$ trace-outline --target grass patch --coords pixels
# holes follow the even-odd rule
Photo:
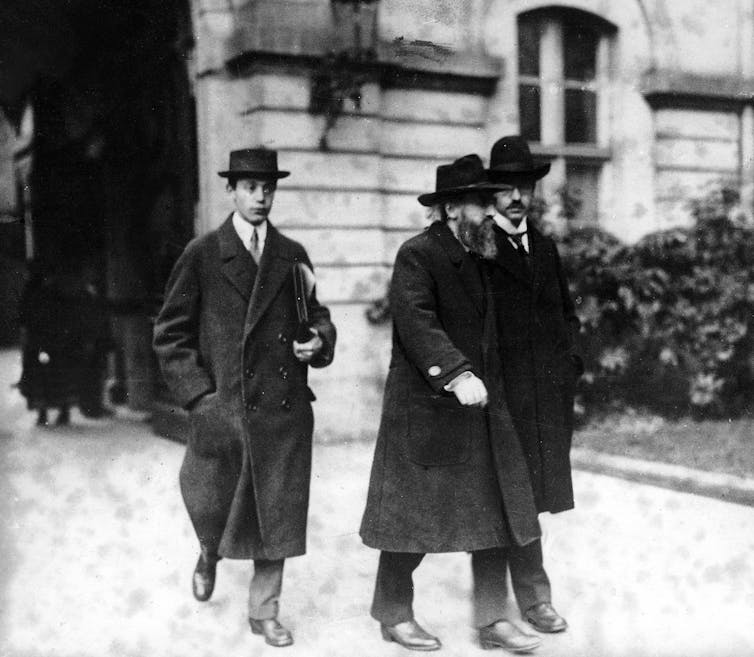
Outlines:
[[[657,416],[629,412],[596,419],[575,432],[573,445],[608,454],[633,457],[657,462],[661,462],[714,472],[754,478],[754,418],[714,421],[710,420],[696,421],[690,419],[670,420]]]

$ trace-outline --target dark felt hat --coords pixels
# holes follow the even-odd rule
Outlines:
[[[424,206],[431,206],[438,203],[474,190],[489,190],[493,191],[498,188],[488,181],[487,173],[479,156],[475,154],[471,154],[461,157],[450,164],[438,166],[436,172],[436,188],[434,192],[420,195],[417,200]]]
[[[494,145],[491,150],[488,174],[490,179],[495,182],[501,182],[510,178],[530,178],[537,180],[545,176],[550,170],[550,164],[536,165],[533,158],[527,141],[518,135],[511,135],[500,138]]]
[[[264,148],[250,148],[231,151],[229,159],[229,166],[228,170],[217,172],[222,177],[253,177],[277,179],[287,177],[291,172],[278,170],[277,151]]]

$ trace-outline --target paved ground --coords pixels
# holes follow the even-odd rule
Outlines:
[[[0,540],[4,558],[0,588],[0,655],[18,657],[229,657],[279,655],[317,657],[409,655],[400,647],[383,643],[368,611],[377,553],[362,546],[356,533],[365,497],[372,445],[362,444],[316,446],[315,455],[308,555],[287,562],[281,618],[295,631],[296,645],[283,651],[268,647],[250,634],[245,623],[245,599],[250,563],[221,561],[214,600],[201,605],[190,596],[190,576],[196,557],[194,539],[179,496],[177,478],[183,446],[154,437],[146,424],[126,415],[107,422],[86,421],[74,413],[74,426],[66,429],[38,429],[10,384],[19,374],[15,352],[0,353],[0,512],[5,528]],[[567,634],[544,637],[539,656],[742,657],[754,654],[754,508],[648,486],[586,472],[575,473],[577,510],[543,519],[545,550],[558,608],[572,624]],[[444,641],[443,656],[485,655],[472,641],[469,603],[470,574],[467,554],[429,555],[416,576],[417,617]]]

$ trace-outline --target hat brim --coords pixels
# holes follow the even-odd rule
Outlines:
[[[219,171],[218,176],[225,178],[241,178],[246,177],[264,179],[281,179],[289,176],[291,172],[282,170],[274,171],[246,170],[228,170],[226,171]]]
[[[532,168],[523,168],[506,166],[490,167],[487,171],[488,176],[495,182],[502,182],[507,179],[533,178],[534,180],[538,180],[548,174],[552,166],[548,163],[546,164]]]
[[[475,184],[444,189],[439,191],[423,194],[417,197],[418,202],[424,206],[428,207],[462,195],[466,193],[477,191],[486,191],[495,192],[498,188],[495,184],[487,182]]]

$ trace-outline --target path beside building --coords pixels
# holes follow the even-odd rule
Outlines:
[[[0,587],[0,656],[5,657],[238,657],[245,656],[336,657],[410,655],[398,646],[384,643],[368,612],[377,553],[363,546],[356,534],[364,502],[373,445],[364,443],[319,445],[315,446],[308,555],[287,562],[281,617],[295,632],[296,645],[284,651],[268,647],[250,634],[244,618],[250,562],[221,561],[216,591],[210,603],[196,603],[190,593],[190,577],[196,558],[195,540],[179,495],[177,477],[183,446],[153,436],[147,424],[127,415],[107,422],[86,421],[74,413],[74,426],[63,429],[38,429],[9,383],[18,372],[15,352],[1,353],[0,438],[0,509],[5,525],[0,544],[4,557]],[[545,551],[557,606],[572,625],[566,634],[543,637],[542,656],[735,657],[754,654],[754,508],[578,471],[575,476],[577,510],[543,519]],[[454,657],[488,654],[475,645],[470,627],[470,574],[468,554],[430,555],[416,573],[416,617],[444,641],[443,656]]]

